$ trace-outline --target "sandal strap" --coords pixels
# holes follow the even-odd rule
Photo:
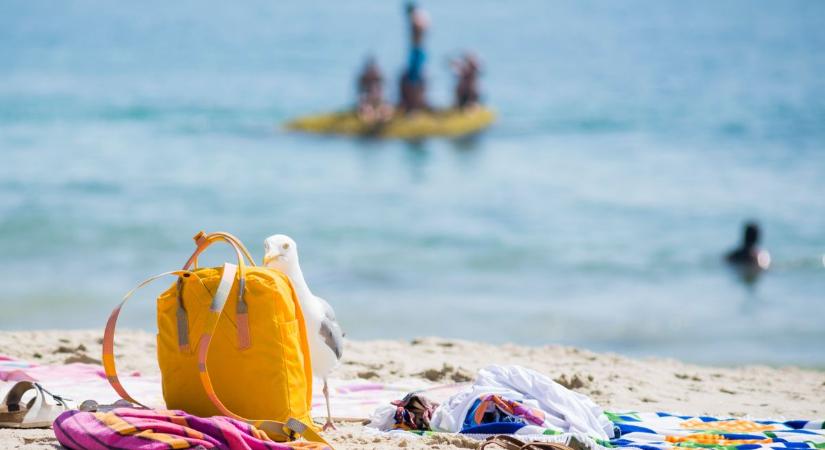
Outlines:
[[[564,444],[553,442],[542,442],[538,441],[525,444],[520,450],[573,450],[572,448]]]
[[[51,397],[58,405],[68,409],[67,401],[72,400],[53,393],[46,389],[40,384],[35,382],[33,383],[35,388]]]
[[[495,435],[487,438],[480,447],[480,449],[484,449],[491,445],[497,445],[506,450],[575,450],[571,447],[562,443],[550,442],[543,442],[539,441],[527,442],[521,440],[511,435]]]
[[[497,445],[502,448],[506,450],[519,450],[523,448],[527,444],[523,441],[512,436],[508,435],[497,435],[488,437],[485,441],[481,446],[480,449],[484,449],[488,446],[493,445]]]
[[[9,391],[3,401],[3,405],[7,407],[9,411],[15,411],[20,410],[20,403],[24,394],[33,389],[37,389],[35,383],[28,381],[19,381]],[[26,409],[30,409],[33,405],[36,399],[34,398],[26,405]],[[43,393],[38,388],[37,392],[43,402]]]

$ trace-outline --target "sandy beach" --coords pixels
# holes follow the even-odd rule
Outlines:
[[[334,375],[340,379],[364,379],[383,382],[414,378],[440,383],[471,381],[477,370],[491,363],[521,365],[535,369],[576,391],[586,394],[609,411],[665,411],[681,413],[762,418],[796,418],[817,419],[825,415],[825,372],[791,367],[773,368],[764,366],[724,367],[707,367],[688,364],[671,359],[633,359],[609,353],[596,353],[582,349],[554,345],[537,347],[509,345],[492,345],[476,342],[429,337],[403,341],[349,341],[342,364]],[[56,364],[68,362],[98,362],[101,348],[99,331],[0,332],[0,353],[43,364]],[[337,449],[389,449],[402,447],[410,449],[440,449],[477,448],[477,441],[461,437],[429,437],[406,440],[370,434],[358,423],[344,423],[338,430],[327,434]],[[117,352],[123,370],[137,370],[144,374],[157,373],[154,351],[154,336],[144,331],[119,331]],[[58,447],[51,430],[4,430],[0,431],[1,448],[45,449]]]

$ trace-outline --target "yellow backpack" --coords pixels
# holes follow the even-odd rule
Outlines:
[[[102,361],[110,384],[123,399],[141,405],[125,391],[118,379],[114,361],[113,341],[117,318],[124,303],[139,289],[157,279],[169,275],[176,275],[178,280],[157,298],[157,355],[162,376],[163,396],[168,408],[181,409],[198,416],[222,415],[243,420],[265,431],[270,438],[279,441],[291,440],[298,436],[328,445],[318,434],[311,420],[312,380],[310,353],[302,310],[288,277],[276,269],[255,266],[250,254],[238,239],[226,232],[207,233],[200,232],[194,238],[197,248],[181,270],[169,272],[149,278],[127,294],[110,316],[104,335]],[[223,267],[197,268],[197,257],[213,242],[227,242],[237,255],[237,265],[226,263]]]

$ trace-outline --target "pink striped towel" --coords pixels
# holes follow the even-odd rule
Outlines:
[[[277,443],[269,439],[264,432],[246,423],[226,417],[199,418],[178,410],[159,410],[119,408],[106,413],[81,412],[76,410],[66,411],[57,418],[53,425],[54,432],[60,444],[72,450],[153,450],[186,449],[255,450],[331,450],[327,446],[318,443],[304,442]]]

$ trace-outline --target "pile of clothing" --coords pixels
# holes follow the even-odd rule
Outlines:
[[[403,399],[386,406],[379,407],[371,417],[370,426],[383,430],[433,431],[481,435],[507,434],[526,435],[545,435],[559,433],[570,433],[590,437],[596,440],[608,440],[615,436],[614,426],[602,409],[587,396],[572,391],[536,371],[518,366],[492,365],[480,370],[473,384],[438,404],[416,393],[412,393]]]

